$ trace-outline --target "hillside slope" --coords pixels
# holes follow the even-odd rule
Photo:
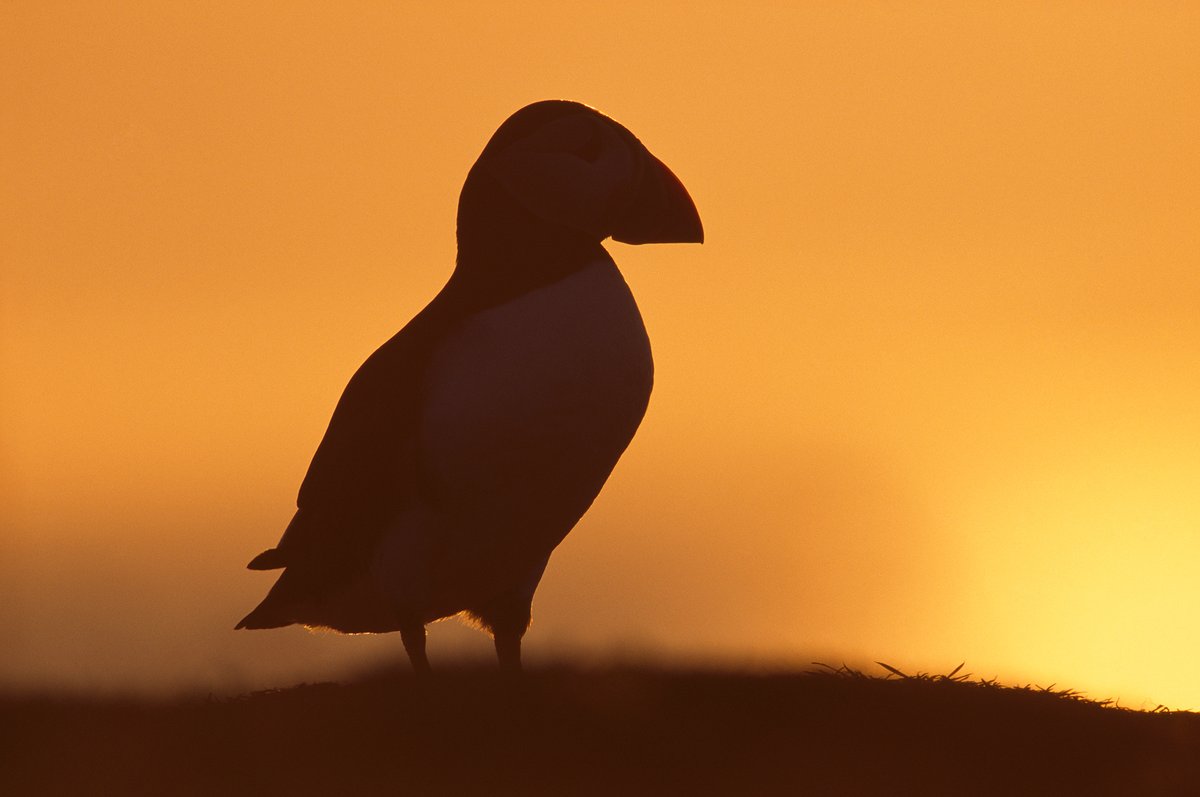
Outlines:
[[[948,678],[867,678],[849,671],[763,675],[626,669],[579,671],[549,669],[512,682],[490,671],[461,670],[442,673],[426,684],[406,676],[382,675],[343,685],[304,686],[224,700],[182,700],[171,703],[104,702],[59,698],[9,697],[0,703],[0,794],[523,794],[587,795],[672,794],[1130,794],[1200,794],[1200,714],[1128,711],[1049,691],[1007,688]]]

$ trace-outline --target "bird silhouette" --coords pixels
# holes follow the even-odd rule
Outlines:
[[[458,208],[456,267],[444,288],[414,319],[370,356],[349,381],[300,488],[295,514],[278,544],[250,561],[250,570],[284,569],[266,597],[236,628],[259,629],[299,624],[350,633],[399,631],[414,670],[426,673],[425,624],[458,614],[492,634],[501,668],[520,669],[520,643],[530,623],[532,598],[551,553],[589,508],[640,424],[651,392],[654,368],[644,324],[627,285],[601,243],[607,236],[624,243],[703,242],[703,229],[695,205],[677,177],[622,125],[582,103],[550,99],[517,110],[494,134],[466,177]]]

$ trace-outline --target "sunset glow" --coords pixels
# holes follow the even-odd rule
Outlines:
[[[434,296],[453,268],[455,204],[467,170],[496,126],[521,105],[552,96],[585,101],[628,126],[684,180],[705,222],[704,247],[607,245],[638,301],[656,355],[656,386],[644,424],[595,506],[555,554],[535,601],[528,661],[634,656],[783,666],[831,659],[947,671],[1069,687],[1132,705],[1199,709],[1200,601],[1200,224],[1200,7],[1181,3],[921,4],[754,8],[715,2],[573,8],[528,2],[501,12],[479,4],[212,4],[113,9],[106,4],[5,4],[0,20],[0,462],[0,687],[251,688],[329,677],[401,652],[399,639],[230,630],[270,583],[244,562],[277,540],[336,400],[356,366]],[[444,624],[430,630],[431,658],[488,655],[485,639]]]

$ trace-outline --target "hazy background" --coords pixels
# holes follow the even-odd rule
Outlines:
[[[639,656],[743,662],[873,661],[946,672],[963,659],[976,674],[1074,687],[1129,703],[1200,708],[1200,577],[1200,233],[1200,7],[1192,3],[748,4],[737,3],[473,4],[141,4],[21,2],[0,7],[0,688],[235,689],[317,680],[400,652],[399,639],[230,630],[273,579],[242,566],[282,533],[311,455],[350,373],[436,293],[453,267],[455,202],[467,169],[499,122],[525,103],[554,96],[586,101],[627,125],[686,182],[706,223],[705,246],[610,247],[638,298],[655,349],[658,382],[644,426],[592,511],[556,553],[536,599],[529,658]],[[485,636],[444,623],[430,629],[433,663],[491,652]]]

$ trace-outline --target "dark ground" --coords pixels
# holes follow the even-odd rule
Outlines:
[[[918,795],[1039,794],[1200,795],[1200,713],[1134,712],[1039,689],[1013,689],[941,677],[875,679],[844,671],[763,675],[635,669],[581,671],[547,668],[513,681],[487,669],[441,672],[426,684],[392,673],[342,685],[320,684],[225,699],[187,699],[163,703],[20,696],[0,698],[0,795],[451,794],[507,795],[842,794]]]

